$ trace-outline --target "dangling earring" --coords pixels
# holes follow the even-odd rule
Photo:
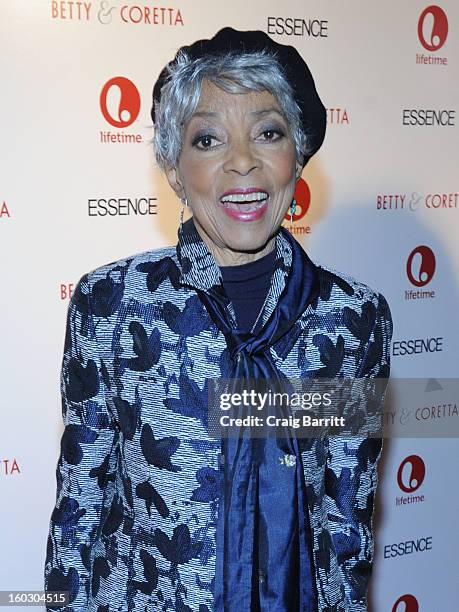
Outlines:
[[[296,201],[294,197],[290,205],[290,221],[293,222],[293,215],[295,214],[296,208]]]
[[[183,220],[185,207],[189,207],[188,206],[187,198],[185,197],[181,198],[180,197],[180,201],[182,202],[182,205],[180,213],[180,229],[182,229],[183,224]]]

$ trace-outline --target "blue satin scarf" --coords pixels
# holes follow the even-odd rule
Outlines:
[[[217,528],[216,573],[214,589],[214,612],[317,612],[317,606],[310,541],[308,513],[300,444],[292,429],[285,427],[265,437],[250,437],[248,429],[240,427],[238,437],[222,437],[221,446],[223,461],[220,466],[221,488],[219,519]],[[285,280],[285,285],[274,310],[258,332],[242,332],[232,326],[223,301],[215,294],[211,295],[198,289],[198,294],[213,321],[225,336],[231,364],[227,377],[241,382],[258,379],[269,382],[269,389],[285,391],[288,386],[285,376],[278,370],[270,353],[271,346],[282,360],[288,355],[298,337],[296,321],[318,295],[318,284],[314,265],[300,245],[282,226],[279,231],[284,233],[292,248],[292,263]],[[286,416],[282,406],[268,406],[268,414]],[[259,573],[260,566],[266,568],[268,574]],[[286,462],[282,465],[278,460],[282,456]],[[275,483],[276,489],[270,489],[270,483]],[[290,470],[288,475],[278,470]],[[233,410],[230,416],[239,416]]]

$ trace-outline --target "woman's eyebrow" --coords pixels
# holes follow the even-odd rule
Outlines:
[[[203,117],[210,116],[217,116],[221,114],[222,113],[210,111],[195,111],[197,112],[193,113],[192,117],[198,116],[205,116]]]
[[[282,117],[283,117],[282,113],[276,108],[272,107],[270,108],[258,110],[250,111],[249,114],[253,115],[257,115],[268,114],[274,112],[278,114]]]
[[[249,111],[248,115],[263,115],[275,112],[283,118],[283,114],[275,107],[270,108],[253,110],[254,111]],[[220,116],[223,112],[213,111],[196,111],[191,118],[196,117],[215,117]]]

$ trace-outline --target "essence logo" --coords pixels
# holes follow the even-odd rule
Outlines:
[[[423,287],[431,281],[434,275],[436,267],[436,261],[434,253],[428,246],[420,245],[411,252],[407,260],[406,271],[409,281],[416,287]],[[418,291],[405,290],[405,299],[410,300],[414,299],[435,298],[435,290]]]
[[[88,199],[88,216],[94,217],[95,216],[131,216],[157,215],[157,209],[156,197],[124,198],[110,197],[108,198],[92,198]]]
[[[392,344],[392,355],[396,357],[416,354],[442,352],[443,350],[443,337],[431,337],[427,338],[407,339],[399,341],[394,341]]]
[[[388,559],[411,554],[418,552],[423,552],[432,550],[432,536],[430,536],[417,538],[416,540],[408,540],[390,544],[384,546],[384,559]]]
[[[267,16],[267,34],[273,34],[293,36],[311,37],[315,38],[320,37],[328,37],[328,20],[322,19],[311,19],[284,17]]]
[[[402,109],[402,126],[443,126],[450,127],[455,126],[456,116],[455,118],[456,109],[416,109]]]
[[[137,118],[140,110],[140,96],[136,87],[133,82],[124,77],[114,77],[105,84],[100,95],[100,107],[103,115],[107,122],[114,127],[123,128],[130,126]]]
[[[430,5],[422,11],[419,17],[417,30],[419,41],[426,50],[431,52],[435,52],[442,48],[446,41],[448,33],[448,20],[446,14],[443,9],[436,5]],[[416,53],[416,64],[434,64],[447,65],[447,57],[441,57],[428,54]]]
[[[297,182],[294,197],[296,205],[292,220],[290,216],[290,208],[284,216],[285,221],[296,223],[302,219],[306,214],[310,206],[311,198],[310,188],[304,179],[300,178]],[[303,225],[297,226],[291,225],[285,228],[293,234],[309,234],[312,228],[308,225]]]
[[[405,594],[400,597],[397,600],[394,604],[392,608],[392,612],[419,612],[419,605],[417,599],[413,595],[409,594]]]
[[[426,470],[424,462],[420,456],[414,454],[405,458],[401,463],[397,472],[397,482],[400,489],[405,493],[409,493],[411,495],[403,495],[395,498],[395,505],[400,506],[408,504],[423,502],[424,500],[424,495],[412,495],[423,483],[425,476]]]
[[[140,95],[137,88],[133,82],[125,77],[117,76],[106,82],[101,91],[99,99],[100,109],[105,120],[113,127],[123,129],[133,124],[137,119],[140,111],[141,103]],[[100,142],[105,144],[116,143],[141,143],[143,139],[141,134],[129,133],[100,130]]]

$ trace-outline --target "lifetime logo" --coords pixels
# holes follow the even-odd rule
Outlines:
[[[400,596],[394,604],[392,608],[392,612],[419,612],[419,604],[415,596],[411,594],[405,594]]]
[[[427,285],[432,280],[436,266],[436,260],[432,249],[425,245],[421,245],[412,250],[408,258],[406,268],[408,278],[413,285],[420,287]]]
[[[125,128],[133,124],[139,115],[141,103],[140,96],[136,86],[132,81],[125,77],[117,76],[106,82],[102,89],[100,96],[100,108],[103,115],[107,122],[111,125],[118,128]]]
[[[434,275],[436,267],[436,258],[431,248],[425,245],[419,245],[409,254],[406,266],[406,273],[411,284],[417,287],[423,287],[431,281]],[[405,290],[405,299],[409,300],[429,298],[436,298],[435,290]]]
[[[445,44],[448,33],[448,20],[446,14],[443,9],[436,5],[430,5],[421,12],[418,22],[418,36],[421,43],[424,48],[429,51],[437,51]]]
[[[413,454],[405,458],[400,465],[397,474],[397,482],[400,489],[406,493],[412,493],[418,489],[424,480],[426,471],[425,464],[422,458],[418,455]]]
[[[426,470],[425,464],[422,458],[418,455],[412,454],[404,459],[399,466],[397,473],[397,483],[400,489],[405,493],[411,494],[398,497],[396,497],[396,506],[400,506],[414,503],[423,502],[425,499],[423,494],[412,495],[416,491],[417,491],[424,481]]]

